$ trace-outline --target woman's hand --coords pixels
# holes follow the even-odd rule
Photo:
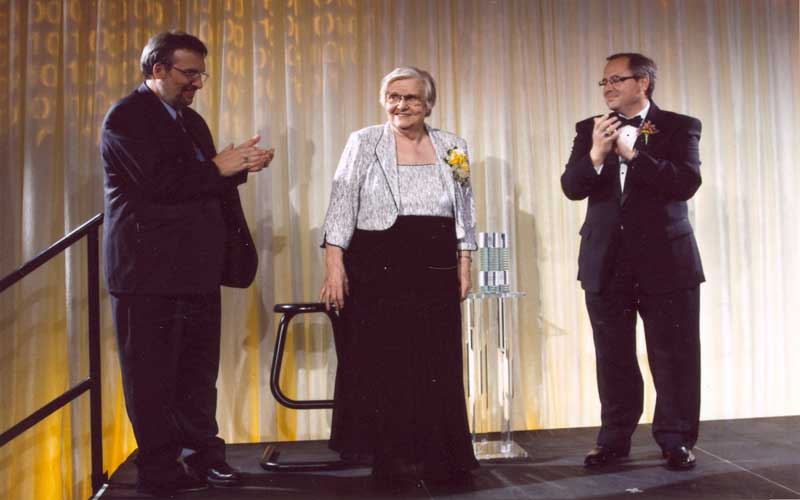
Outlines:
[[[326,310],[330,310],[331,306],[339,310],[344,309],[345,298],[349,293],[348,281],[343,261],[343,249],[332,245],[326,244],[325,251],[325,275],[320,292],[320,302],[325,303]]]
[[[460,288],[460,299],[463,301],[467,296],[471,290],[471,266],[472,258],[469,252],[460,252],[458,258],[458,276]]]

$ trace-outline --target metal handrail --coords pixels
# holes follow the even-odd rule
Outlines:
[[[103,214],[99,213],[14,271],[0,280],[0,294],[4,291],[84,237],[87,238],[88,333],[89,347],[89,376],[14,425],[0,435],[0,448],[56,411],[65,406],[85,392],[89,392],[90,404],[91,476],[93,492],[97,492],[107,480],[107,472],[103,470],[101,382],[99,284],[99,228],[103,221]]]

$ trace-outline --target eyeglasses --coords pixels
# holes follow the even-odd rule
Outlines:
[[[637,78],[635,75],[621,76],[614,75],[607,79],[605,78],[599,81],[598,84],[601,88],[608,84],[615,86],[624,81]]]
[[[178,71],[191,81],[194,81],[198,79],[202,82],[206,82],[210,75],[207,73],[192,69],[188,70],[184,70],[178,67],[172,66],[172,68]]]
[[[417,106],[422,104],[422,97],[413,94],[403,95],[395,93],[391,93],[386,96],[386,102],[391,105],[396,105],[403,101],[410,106]]]

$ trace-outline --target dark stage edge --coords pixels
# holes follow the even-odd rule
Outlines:
[[[669,471],[664,466],[659,449],[650,436],[650,425],[640,425],[634,437],[630,458],[623,463],[597,471],[586,470],[582,465],[584,455],[593,445],[597,428],[582,428],[517,432],[514,439],[531,454],[527,459],[504,462],[482,462],[468,485],[440,486],[410,480],[388,489],[381,489],[372,483],[369,468],[357,468],[333,472],[287,473],[265,472],[258,464],[265,444],[232,444],[227,447],[228,461],[244,473],[244,486],[235,488],[216,488],[180,495],[186,499],[247,499],[264,498],[287,499],[490,499],[679,499],[683,500],[800,499],[800,416],[702,422],[700,440],[694,451],[698,460],[696,469],[685,472]],[[112,476],[107,487],[96,497],[103,500],[143,498],[135,492],[135,466],[129,458]],[[326,456],[333,458],[324,441],[280,443],[281,457],[285,460],[310,460]]]

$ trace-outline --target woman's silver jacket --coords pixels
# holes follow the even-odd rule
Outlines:
[[[323,228],[323,242],[347,249],[355,229],[370,230],[385,230],[393,225],[399,213],[399,175],[394,135],[388,123],[361,129],[351,134],[344,149],[334,176],[330,201]],[[448,150],[459,147],[469,157],[467,144],[464,139],[451,133],[425,126],[435,150],[439,170],[453,205],[458,250],[473,250],[477,248],[475,230],[475,211],[472,189],[468,178],[464,183],[455,180],[450,167],[445,160]],[[406,199],[413,197],[416,193],[402,193]]]

